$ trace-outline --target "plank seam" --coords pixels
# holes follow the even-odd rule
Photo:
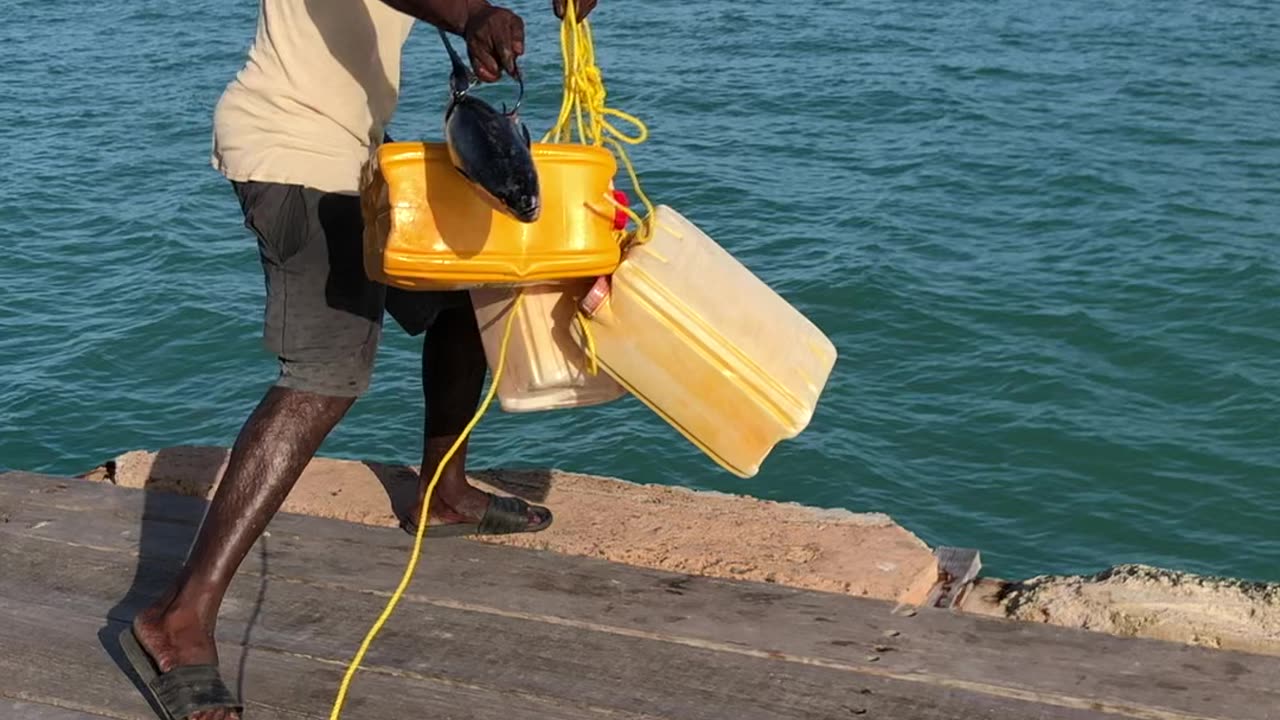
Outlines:
[[[23,692],[11,693],[0,691],[0,697],[30,704],[36,704],[116,720],[137,720],[135,715],[120,715],[110,710],[59,698],[55,698]],[[246,709],[256,707],[296,717],[303,715],[296,711],[257,701],[245,701]],[[121,676],[132,685],[132,681],[126,676]],[[148,715],[152,714],[149,708]]]
[[[638,713],[595,705],[567,702],[563,696],[551,696],[508,687],[500,687],[464,682],[438,675],[433,675],[381,665],[362,663],[358,672],[370,672],[398,679],[405,679],[434,683],[481,692],[491,692],[560,705],[570,705],[575,708],[609,717],[625,718],[635,720],[667,720],[666,716]],[[345,668],[348,663],[341,660],[267,646],[257,645],[253,649],[260,650],[337,667]]]
[[[116,720],[135,720],[129,716],[117,715],[108,710],[70,701],[22,692],[11,693],[0,691],[0,697],[25,703],[42,705],[59,709]]]

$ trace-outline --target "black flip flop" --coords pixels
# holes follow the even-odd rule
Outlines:
[[[154,705],[163,712],[166,720],[185,720],[196,712],[221,709],[231,710],[243,716],[244,707],[224,683],[217,666],[208,664],[177,667],[168,672],[162,673],[137,637],[132,625],[121,632],[118,638],[126,657],[141,679]]]
[[[428,524],[424,536],[433,538],[442,537],[455,537],[473,535],[493,535],[538,532],[544,530],[552,524],[553,519],[550,509],[540,506],[532,506],[521,498],[490,494],[489,504],[479,523]],[[401,520],[400,527],[408,534],[416,537],[418,527],[415,519],[405,518]],[[528,523],[528,511],[532,508],[545,517],[542,522],[532,525]]]

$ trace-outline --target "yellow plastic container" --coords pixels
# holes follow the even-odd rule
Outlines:
[[[502,213],[451,165],[445,143],[396,142],[378,146],[364,169],[360,194],[364,221],[364,261],[366,273],[374,281],[411,290],[459,290],[477,287],[526,285],[553,280],[602,276],[613,271],[621,256],[613,224],[615,209],[608,200],[617,163],[607,149],[579,144],[533,144],[532,152],[543,198],[539,220],[526,224]]]
[[[588,354],[571,330],[577,322],[577,305],[592,286],[591,279],[516,288],[489,288],[472,290],[471,295],[489,366],[496,372],[504,329],[518,297],[522,297],[508,344],[506,362],[498,385],[497,396],[503,411],[517,413],[591,406],[607,403],[623,397],[627,391],[602,369],[591,375]]]
[[[603,279],[583,303],[599,362],[606,371],[725,469],[743,478],[754,476],[777,442],[794,437],[807,427],[838,355],[830,340],[811,322],[704,233],[668,206],[656,207],[653,238],[630,249],[607,284]]]

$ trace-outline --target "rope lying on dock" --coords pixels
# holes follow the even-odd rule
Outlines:
[[[426,489],[421,505],[413,549],[401,580],[382,612],[368,632],[347,669],[340,686],[330,714],[330,720],[339,720],[351,682],[373,641],[393,612],[412,580],[420,555],[422,542],[428,523],[430,500],[434,489],[446,466],[477,425],[491,404],[500,382],[515,316],[521,311],[523,295],[518,293],[506,322],[500,349],[498,366],[494,370],[491,385],[481,406],[442,459]]]

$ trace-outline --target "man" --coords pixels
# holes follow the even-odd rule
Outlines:
[[[409,516],[416,523],[426,483],[476,410],[487,364],[467,293],[406,293],[368,281],[363,269],[358,184],[360,168],[383,135],[397,103],[402,48],[416,19],[463,37],[476,76],[485,83],[518,73],[517,58],[524,53],[523,21],[516,13],[481,0],[261,0],[257,33],[244,67],[228,86],[215,111],[212,163],[233,183],[248,227],[255,233],[266,282],[264,344],[279,357],[279,377],[240,430],[223,477],[182,570],[163,597],[138,615],[123,639],[135,662],[157,677],[150,687],[175,718],[189,720],[238,720],[237,702],[218,675],[214,630],[221,602],[235,572],[323,441],[368,386],[385,308],[410,335],[424,334],[422,370],[426,417],[419,505]],[[488,533],[537,531],[551,523],[550,510],[480,492],[465,481],[465,444],[444,470],[429,507],[429,527]],[[580,0],[577,15],[585,19],[597,0]],[[553,11],[563,20],[565,0],[553,0]]]

